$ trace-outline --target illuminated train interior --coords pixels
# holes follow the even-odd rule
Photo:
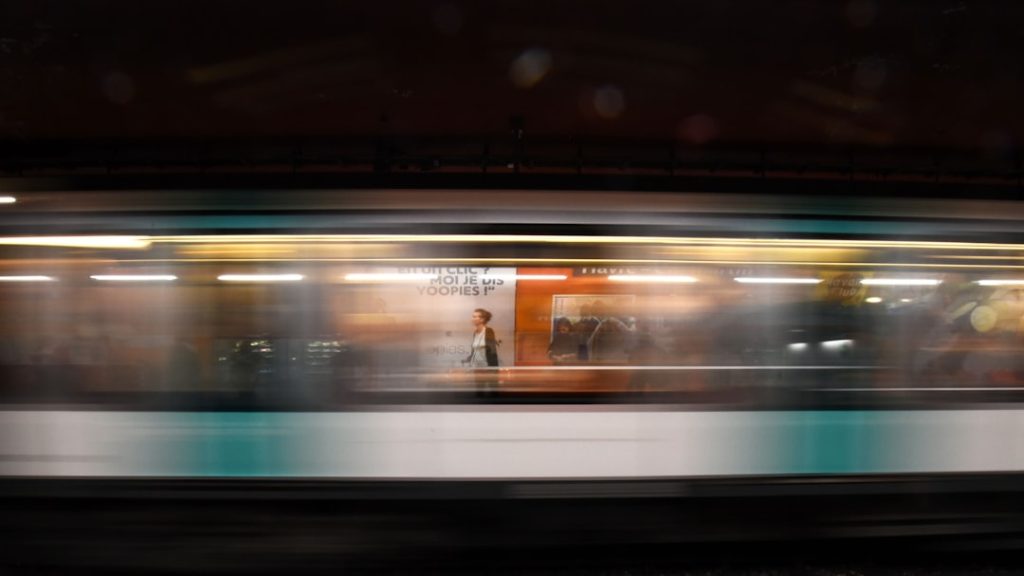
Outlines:
[[[4,257],[0,274],[0,401],[10,407],[50,407],[217,410],[349,410],[394,405],[577,403],[666,405],[729,409],[943,406],[1018,399],[1023,388],[1024,244],[899,240],[653,236],[551,236],[535,234],[232,234],[226,235],[129,235],[7,236],[0,241]],[[497,365],[474,364],[472,313],[486,309],[496,338]]]

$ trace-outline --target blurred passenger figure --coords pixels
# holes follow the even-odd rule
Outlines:
[[[593,332],[588,341],[589,359],[598,362],[624,362],[627,358],[631,331],[622,321],[615,317],[612,310],[603,302],[598,301],[594,306],[595,316],[600,319],[600,323]]]
[[[577,362],[579,358],[579,340],[576,333],[574,333],[572,323],[568,318],[560,317],[555,321],[555,331],[547,351],[548,357],[556,364],[565,364]]]
[[[580,306],[579,310],[580,314],[580,318],[573,326],[573,330],[576,336],[577,342],[577,356],[578,360],[585,361],[590,359],[590,352],[589,345],[590,339],[596,329],[600,323],[600,319],[595,316],[593,311],[594,309],[593,305],[589,303],[585,303]]]
[[[485,396],[497,390],[497,372],[486,369],[498,367],[497,340],[493,329],[487,325],[492,318],[492,313],[484,309],[479,308],[474,310],[471,320],[474,330],[470,356],[465,361],[469,367],[477,370],[475,378],[478,394]]]
[[[579,309],[580,313],[580,318],[573,327],[576,332],[584,336],[584,339],[588,339],[600,323],[600,319],[595,314],[595,305],[590,303],[586,303],[581,305]]]

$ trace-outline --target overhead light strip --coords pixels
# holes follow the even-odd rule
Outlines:
[[[941,284],[943,280],[934,279],[912,278],[867,278],[861,280],[861,284],[867,286],[935,286]]]
[[[344,279],[349,282],[421,282],[434,280],[439,278],[439,274],[423,273],[409,273],[387,272],[385,273],[350,273],[345,275]]]
[[[802,278],[760,277],[738,277],[733,279],[738,283],[749,284],[779,284],[812,285],[819,284],[823,280],[814,278]]]
[[[1018,279],[984,279],[977,281],[977,284],[984,286],[1015,286],[1024,285],[1024,280]]]
[[[304,275],[300,274],[288,273],[286,274],[222,274],[217,277],[218,281],[233,282],[292,282],[304,280]]]
[[[569,276],[562,274],[515,274],[513,275],[484,275],[480,277],[483,279],[497,279],[506,280],[529,281],[565,281]]]
[[[9,276],[0,276],[0,282],[48,282],[56,280],[52,277],[43,275],[11,275]]]
[[[179,278],[175,275],[155,274],[110,274],[106,275],[91,275],[90,278],[97,281],[112,282],[168,282],[177,280]]]
[[[607,277],[608,281],[631,283],[694,283],[698,280],[692,276],[678,275],[633,275],[628,274],[624,275],[611,275]]]
[[[146,248],[151,245],[151,240],[142,236],[24,236],[22,237],[0,237],[0,245],[17,246],[84,248],[125,249],[137,249]]]

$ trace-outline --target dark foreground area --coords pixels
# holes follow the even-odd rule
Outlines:
[[[1007,574],[1024,572],[1024,498],[1014,477],[976,479],[806,481],[774,485],[736,482],[584,483],[350,484],[250,482],[119,482],[5,482],[0,507],[1,572],[17,574],[324,574],[341,572],[379,574],[752,574]]]
[[[3,574],[267,574],[359,574],[382,575],[421,574],[458,574],[608,576],[774,576],[778,575],[837,576],[881,575],[896,576],[979,574],[1021,574],[1020,539],[995,541],[934,539],[824,543],[814,541],[767,544],[738,543],[707,545],[664,545],[596,547],[547,547],[540,549],[492,549],[470,552],[454,549],[444,553],[422,554],[395,548],[387,555],[354,559],[333,546],[302,535],[270,547],[278,560],[267,561],[267,549],[257,549],[261,544],[221,546],[196,536],[189,545],[152,543],[140,557],[140,550],[120,550],[116,542],[84,555],[80,552],[68,556],[58,548],[47,561],[25,561],[11,559],[22,555],[18,552],[4,562]]]

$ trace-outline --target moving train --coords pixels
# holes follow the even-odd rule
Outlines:
[[[548,482],[546,495],[581,482],[703,479],[902,478],[917,474],[1024,472],[1024,453],[1017,441],[1024,429],[1024,263],[1021,209],[1010,202],[922,201],[888,202],[884,215],[877,201],[572,192],[281,191],[278,195],[220,192],[213,203],[185,193],[26,192],[0,214],[0,475],[7,478],[204,479],[316,479],[334,481]],[[493,332],[496,362],[473,360],[481,310]]]

